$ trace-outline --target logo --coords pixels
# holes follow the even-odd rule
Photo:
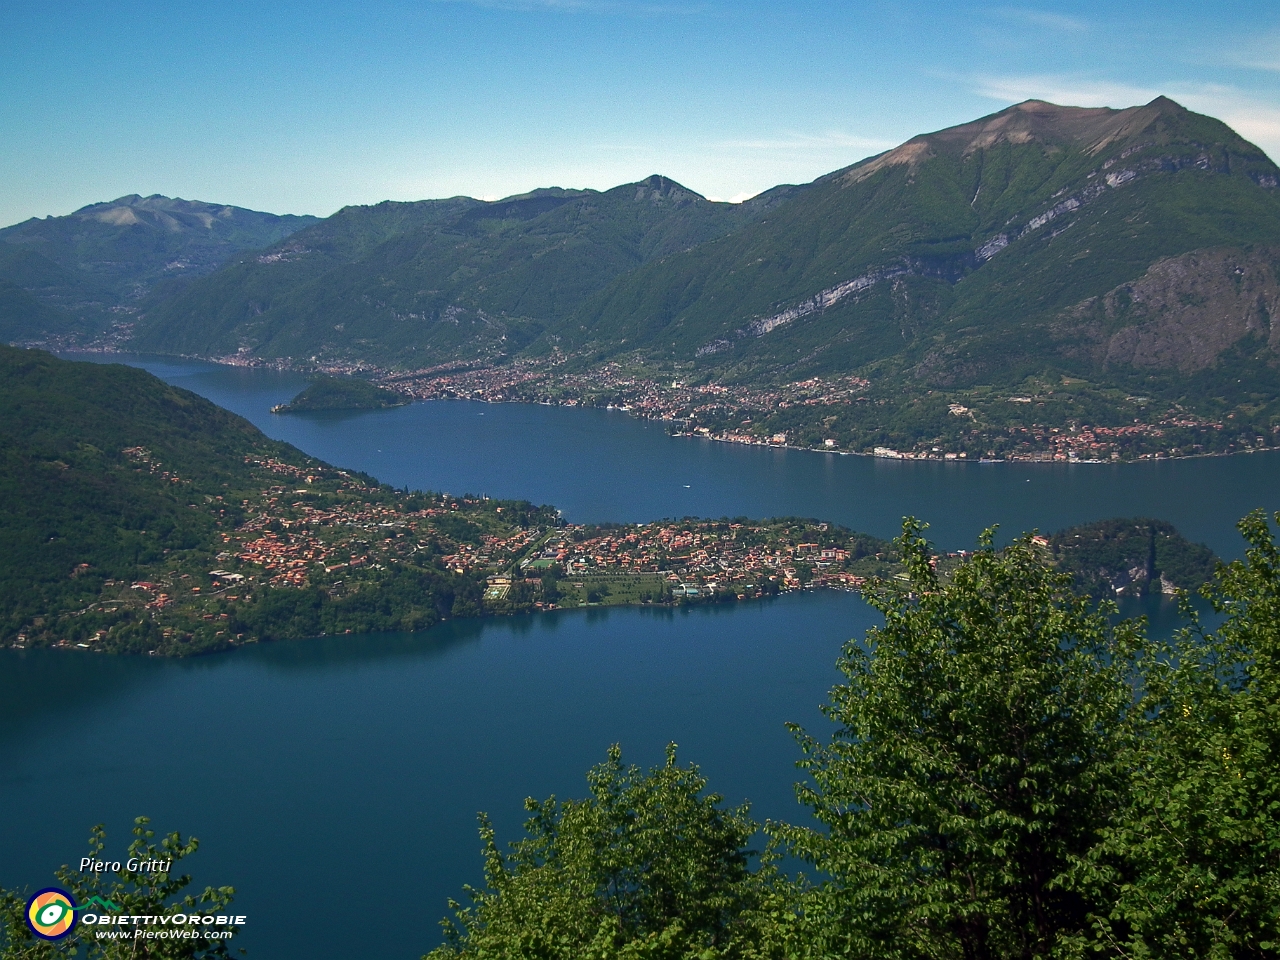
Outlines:
[[[40,938],[52,941],[60,940],[68,935],[76,924],[76,905],[70,894],[58,888],[45,888],[34,894],[28,902],[26,914],[28,923],[33,933]]]

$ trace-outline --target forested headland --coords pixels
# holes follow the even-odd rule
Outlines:
[[[0,347],[0,532],[8,548],[0,557],[0,644],[186,656],[260,640],[423,628],[450,617],[633,603],[696,603],[746,600],[817,587],[861,590],[869,580],[905,575],[893,543],[813,518],[687,518],[639,524],[569,525],[551,506],[394,489],[363,474],[339,470],[262,435],[247,421],[133,367],[64,362],[44,353]],[[1106,521],[1041,538],[1039,549],[1076,577],[1076,589],[1097,596],[1195,589],[1209,578],[1216,560],[1207,548],[1189,543],[1165,522],[1139,519]],[[962,557],[954,552],[935,558],[944,577]]]
[[[289,402],[273,408],[273,412],[280,413],[333,410],[374,410],[403,405],[412,401],[410,397],[354,377],[318,376],[309,385]]]

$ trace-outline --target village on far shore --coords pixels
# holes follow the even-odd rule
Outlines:
[[[1198,457],[1267,450],[1280,446],[1280,428],[1260,432],[1228,415],[1216,418],[1195,415],[1177,404],[1162,404],[1152,398],[1099,389],[1079,378],[1030,378],[1014,391],[982,387],[903,398],[900,391],[856,375],[817,377],[766,386],[698,381],[687,371],[612,361],[586,368],[564,354],[494,364],[478,361],[405,372],[388,371],[366,363],[269,360],[240,354],[210,359],[227,365],[316,370],[328,375],[325,387],[348,376],[370,394],[350,410],[389,406],[388,398],[509,402],[615,410],[666,423],[672,434],[732,443],[778,447],[897,460],[1106,463]],[[312,387],[278,412],[309,409],[304,399]]]

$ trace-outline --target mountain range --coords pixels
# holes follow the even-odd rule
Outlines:
[[[1175,452],[1211,452],[1228,419],[1232,445],[1268,446],[1280,421],[1280,330],[1271,323],[1280,305],[1280,168],[1224,124],[1163,98],[1130,109],[1074,108],[1030,100],[973,122],[911,139],[901,146],[800,186],[779,186],[742,205],[717,204],[661,176],[603,191],[546,189],[492,203],[465,198],[345,208],[324,221],[254,221],[277,236],[252,251],[248,228],[217,246],[221,267],[206,258],[186,283],[163,282],[160,258],[111,309],[129,311],[128,348],[149,352],[366,365],[398,373],[458,364],[476,368],[542,364],[585,374],[609,364],[636,379],[755,388],[850,376],[869,385],[854,410],[817,402],[807,418],[735,406],[681,415],[719,433],[740,425],[863,450],[878,442],[966,450],[969,436],[978,455],[1012,452],[993,438],[1055,426],[1144,424],[1157,431],[1193,430]],[[0,230],[0,310],[25,312],[31,334],[68,306],[55,272],[69,261],[32,242],[48,219]],[[129,199],[66,217],[82,225],[141,216],[150,200]],[[599,395],[619,401],[613,377]],[[1184,412],[1187,424],[1163,429]]]
[[[1240,289],[1272,298],[1275,288],[1261,264],[1269,255],[1250,248],[1280,241],[1280,201],[1275,164],[1224,125],[1161,99],[1131,110],[1062,108],[1032,100],[984,119],[912,140],[880,156],[820,179],[781,210],[725,239],[633,273],[589,305],[564,332],[575,341],[628,342],[735,370],[786,369],[798,376],[850,369],[895,369],[930,387],[979,382],[1040,367],[1046,354],[1089,371],[1110,363],[1194,369],[1213,361],[1214,350],[1189,350],[1173,365],[1155,344],[1177,336],[1170,320],[1127,354],[1116,334],[1136,323],[1155,320],[1138,289],[1242,277]],[[1168,259],[1225,247],[1237,251],[1232,257],[1192,257],[1171,268]],[[1256,326],[1245,320],[1216,340],[1219,347]],[[1127,299],[1128,311],[1104,304]]]
[[[742,205],[714,203],[662,176],[600,192],[548,189],[489,203],[465,198],[347,208],[255,257],[242,260],[173,297],[155,303],[136,339],[139,347],[150,351],[210,353],[249,352],[257,356],[356,359],[401,366],[422,365],[455,359],[497,358],[532,345],[624,274],[735,232],[797,189],[781,187]]]
[[[35,218],[0,230],[0,339],[11,340],[75,332],[92,335],[136,317],[139,304],[154,291],[174,292],[187,280],[211,273],[238,252],[271,245],[299,229],[319,221],[314,217],[262,213],[237,207],[162,197],[132,195],[82,208],[67,216]]]

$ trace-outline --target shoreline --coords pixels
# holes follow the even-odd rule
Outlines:
[[[650,414],[629,404],[601,405],[545,399],[448,395],[424,397],[416,395],[408,385],[412,380],[477,369],[470,363],[445,364],[419,371],[396,373],[362,361],[351,363],[333,363],[236,356],[211,357],[196,355],[138,354],[110,346],[65,348],[56,351],[61,355],[89,354],[97,356],[153,356],[158,360],[207,363],[219,366],[257,368],[299,373],[320,372],[336,376],[371,374],[387,389],[398,392],[414,401],[453,400],[486,403],[510,403],[622,412],[641,420],[658,423],[678,423],[680,418]],[[1280,445],[1216,452],[1168,454],[1157,452],[1134,457],[1086,458],[1048,452],[1017,456],[971,458],[964,454],[941,451],[936,454],[881,448],[871,451],[802,445],[747,435],[729,436],[704,429],[669,432],[669,436],[703,439],[742,446],[861,457],[885,461],[992,465],[1003,463],[1032,464],[1111,465],[1203,459],[1280,451]]]
[[[111,651],[85,644],[57,644],[42,646],[9,645],[0,649],[0,653],[9,652],[19,654],[40,651],[62,654],[93,653],[115,657],[135,657],[179,661],[222,655],[234,655],[251,647],[284,643],[307,643],[315,640],[335,637],[352,639],[392,634],[428,635],[438,627],[455,623],[477,623],[506,618],[590,613],[611,609],[646,609],[673,612],[684,609],[718,606],[727,607],[754,602],[774,602],[783,598],[808,593],[832,592],[861,595],[865,592],[861,587],[823,583],[782,589],[777,594],[731,597],[682,598],[678,600],[662,601],[607,603],[589,603],[570,607],[552,606],[502,612],[488,612],[477,615],[442,619],[427,627],[414,630],[378,630],[338,633],[322,633],[304,637],[285,637],[270,639],[254,639],[232,643],[225,647],[202,650],[182,655],[159,654],[155,650],[146,652]],[[1154,596],[1162,604],[1177,605],[1179,597],[1162,593]]]
[[[751,602],[775,601],[785,596],[826,591],[853,594],[864,593],[859,588],[830,584],[819,584],[779,590],[778,594],[727,598],[716,597],[690,598],[668,601],[605,603],[587,603],[571,607],[551,606],[501,612],[488,612],[476,615],[442,619],[429,626],[413,630],[378,630],[336,633],[322,633],[304,637],[256,638],[235,642],[225,647],[202,650],[178,656],[155,652],[109,651],[92,645],[76,643],[33,646],[10,644],[0,649],[20,653],[38,651],[96,654],[109,656],[144,657],[178,661],[232,653],[256,646],[293,642],[306,643],[317,639],[337,637],[354,638],[396,633],[413,634],[428,634],[436,628],[447,624],[490,621],[523,616],[587,613],[610,609],[643,609],[675,611],[685,608],[717,606],[729,607]]]

